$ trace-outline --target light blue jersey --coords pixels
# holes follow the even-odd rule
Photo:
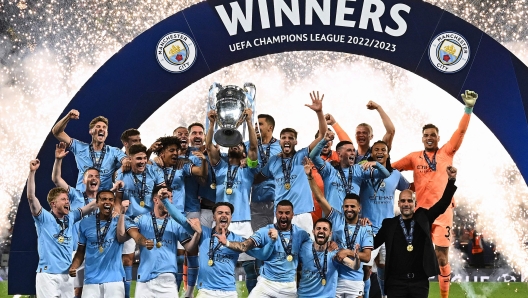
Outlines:
[[[292,261],[287,260],[288,255],[285,251],[280,236],[273,244],[273,251],[271,255],[264,263],[260,270],[260,274],[269,280],[279,282],[290,282],[295,281],[301,247],[303,243],[308,242],[310,238],[309,234],[305,231],[292,224],[292,232],[288,231],[280,231],[287,244],[289,242],[293,235],[293,242],[291,248]],[[270,228],[276,229],[274,225],[270,224],[258,230],[251,236],[257,247],[262,247],[273,240],[267,235]]]
[[[185,201],[184,212],[200,212],[201,208],[200,206],[199,191],[200,185],[196,178],[188,176],[184,178],[185,186]],[[178,156],[181,159],[185,159],[187,163],[191,163],[197,166],[201,166],[202,162],[199,158],[191,154],[192,151],[196,151],[198,149],[189,146],[187,154]]]
[[[190,163],[185,163],[181,169],[177,169],[172,167],[168,167],[164,168],[160,167],[155,163],[153,163],[152,166],[162,172],[164,176],[164,180],[166,185],[171,187],[172,191],[173,204],[176,208],[182,212],[184,212],[185,200],[185,178],[192,176],[192,169],[193,165]]]
[[[311,240],[304,243],[301,248],[300,259],[302,270],[297,293],[299,298],[334,298],[336,294],[338,275],[338,269],[339,264],[335,259],[338,250],[332,251],[328,251],[326,256],[327,266],[325,273],[325,280],[326,284],[322,286],[322,278],[316,265],[313,253],[313,242]],[[316,251],[317,258],[319,259],[320,268],[324,269],[324,259],[325,253],[324,251],[318,252]]]
[[[263,168],[261,173],[266,177],[274,179],[275,187],[275,209],[279,201],[286,200],[290,201],[294,206],[294,214],[296,215],[311,212],[314,210],[314,206],[312,198],[312,194],[310,188],[306,175],[304,172],[303,159],[308,156],[308,148],[303,148],[295,153],[292,157],[284,159],[276,155],[271,157],[267,165]],[[285,180],[283,169],[283,160],[287,169],[291,164],[290,182],[290,189],[286,189]]]
[[[212,229],[208,227],[202,226],[202,232],[199,244],[199,261],[198,288],[201,289],[229,291],[236,291],[235,267],[240,253],[227,248],[221,244],[214,253],[213,264],[212,266],[208,266],[209,258],[209,254],[211,243],[211,237],[214,238],[212,243],[213,251],[219,243],[217,238],[212,235]],[[244,240],[242,237],[233,233],[229,233],[227,236],[227,241],[237,241],[239,242]]]
[[[160,185],[164,183],[164,178],[163,173],[160,168],[149,164],[148,163],[143,173],[135,174],[131,171],[123,173],[120,168],[118,171],[116,180],[122,180],[124,183],[124,188],[119,189],[118,192],[123,193],[123,200],[129,200],[130,202],[126,215],[132,218],[134,218],[139,215],[152,211],[153,203],[152,196],[152,192],[155,186]],[[141,201],[144,201],[144,207],[141,206]],[[143,193],[143,200],[140,199]]]
[[[270,202],[274,201],[275,195],[275,183],[273,179],[268,179],[260,183],[253,185],[251,195],[251,202]],[[258,154],[258,168],[260,172],[267,162],[271,157],[279,154],[282,150],[279,140],[273,138],[269,144],[265,144],[259,145]],[[246,151],[249,150],[249,141],[245,142]]]
[[[121,166],[121,160],[127,156],[121,149],[105,145],[105,155],[102,162],[99,171],[101,182],[99,189],[102,190],[108,190],[112,188],[112,179],[113,175]],[[84,191],[86,186],[83,183],[83,176],[86,170],[91,167],[94,167],[94,163],[91,156],[90,149],[90,145],[81,141],[72,138],[70,146],[70,150],[74,154],[78,170],[78,176],[76,186],[75,188]],[[96,162],[101,158],[102,151],[94,151]]]
[[[225,160],[220,159],[217,165],[214,166],[217,181],[216,192],[216,202],[228,202],[236,206],[233,214],[232,215],[232,222],[245,221],[251,220],[251,215],[249,201],[251,188],[253,183],[254,177],[258,172],[258,169],[254,168],[235,166],[231,165],[231,175],[236,171],[233,182],[231,195],[226,193],[227,187],[228,164]]]
[[[323,161],[318,155],[314,160],[314,164],[320,173],[324,183],[324,194],[332,208],[339,210],[341,210],[343,205],[343,200],[348,192],[359,195],[362,182],[371,178],[380,179],[387,178],[390,174],[381,164],[377,163],[376,167],[378,167],[372,171],[368,170],[363,170],[361,166],[356,164],[351,167],[345,168],[342,169],[345,183],[344,183],[339,170],[335,168],[329,163]],[[318,166],[323,163],[322,167]]]
[[[140,264],[138,270],[137,280],[141,282],[146,282],[155,278],[163,273],[178,273],[175,255],[177,250],[177,242],[184,244],[190,241],[191,237],[176,221],[169,217],[162,237],[162,246],[158,248],[152,220],[152,214],[148,213],[136,217],[134,221],[138,227],[139,231],[145,238],[154,240],[154,248],[150,250],[140,245]],[[162,229],[164,219],[156,219],[158,232]]]
[[[332,208],[331,212],[326,218],[332,222],[332,240],[336,242],[340,248],[349,249],[346,238],[345,225],[348,227],[350,246],[353,250],[356,243],[360,245],[360,250],[369,249],[373,249],[373,234],[370,226],[360,226],[354,243],[352,243],[354,232],[355,234],[356,225],[350,225],[346,223],[344,215],[336,209]],[[358,270],[354,270],[340,263],[338,267],[339,273],[339,278],[355,281],[363,281],[363,272],[362,265]]]
[[[73,243],[73,235],[75,232],[75,227],[74,223],[79,221],[82,215],[80,209],[72,209],[61,221],[60,226],[53,214],[43,208],[42,207],[40,212],[37,216],[33,216],[35,223],[38,239],[38,250],[39,260],[37,272],[53,274],[67,274],[72,261]],[[66,229],[66,219],[67,218],[68,225]]]
[[[74,188],[69,186],[68,192],[68,196],[70,204],[70,210],[81,208],[93,201],[96,198],[91,198],[85,197],[85,193]],[[80,220],[74,224],[75,226],[75,231],[73,234],[73,250],[76,251],[78,246],[79,232]],[[95,214],[95,212],[83,216],[86,217],[90,215]]]
[[[117,241],[117,237],[116,230],[119,217],[113,217],[110,223],[102,245],[103,251],[99,251],[99,244],[97,236],[96,219],[96,215],[92,215],[82,220],[80,226],[79,241],[79,245],[83,245],[86,247],[85,254],[85,275],[84,284],[99,284],[113,282],[123,281],[125,276],[121,257],[123,244]],[[133,222],[128,217],[125,221],[125,228],[127,231],[131,228],[136,228]],[[100,220],[100,229],[102,233],[108,221]]]
[[[368,218],[372,223],[372,230],[374,234],[377,234],[381,226],[383,219],[394,217],[394,198],[395,190],[404,190],[410,187],[409,183],[398,170],[394,170],[389,177],[384,179],[372,179],[364,180],[360,190],[361,208],[362,217]]]

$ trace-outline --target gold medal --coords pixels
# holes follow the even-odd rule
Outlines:
[[[284,186],[286,190],[290,190],[291,188],[291,184],[289,183],[285,183]]]
[[[156,245],[157,248],[161,248],[162,246],[162,242],[157,242]]]
[[[99,251],[101,254],[104,250],[102,246],[99,246]]]
[[[140,201],[140,206],[142,207],[146,206],[145,205],[144,201]]]
[[[325,286],[326,284],[326,279],[322,279],[322,285]]]
[[[216,183],[211,183],[210,186],[211,189],[216,189]]]
[[[58,242],[62,244],[64,241],[64,237],[63,236],[59,236],[58,238]]]
[[[413,252],[413,245],[409,244],[407,247],[407,251],[411,252],[412,250]]]
[[[212,259],[209,259],[208,264],[208,266],[212,266],[214,263]]]
[[[380,185],[381,188],[385,188],[385,182],[383,181]]]
[[[293,256],[292,255],[288,255],[287,257],[287,261],[292,262],[293,260]]]
[[[226,192],[227,195],[231,195],[233,192],[232,188],[227,188],[225,192]]]

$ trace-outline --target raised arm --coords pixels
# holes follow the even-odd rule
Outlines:
[[[65,133],[65,129],[69,121],[73,119],[78,120],[80,115],[78,111],[74,109],[72,109],[68,114],[56,123],[52,130],[53,135],[61,142],[63,142],[70,146],[71,142],[71,139],[68,134]]]
[[[187,219],[187,221],[194,231],[194,233],[192,236],[191,240],[182,245],[187,252],[191,254],[198,254],[199,250],[198,251],[198,247],[202,232],[202,227],[199,218],[189,218],[191,219]]]
[[[190,224],[187,222],[187,218],[169,201],[168,196],[168,192],[166,188],[164,188],[159,191],[159,193],[161,196],[161,201],[166,208],[170,216],[184,228],[187,233],[191,235],[194,234],[194,231]]]
[[[461,96],[466,105],[465,106],[465,112],[462,118],[456,131],[455,131],[446,145],[445,144],[448,153],[453,154],[459,149],[461,145],[469,124],[471,113],[472,115],[473,108],[475,104],[478,97],[477,93],[473,91],[466,90]]]
[[[255,161],[255,168],[258,161],[258,146],[256,134],[255,129],[251,122],[252,110],[250,109],[246,109],[244,113],[246,114],[246,122],[248,129],[249,141],[248,156],[247,156],[250,161]]]
[[[309,107],[311,109],[316,112],[318,118],[319,130],[319,134],[317,138],[308,146],[310,152],[323,137],[325,132],[327,131],[327,126],[325,118],[323,113],[322,106],[322,101],[324,98],[324,94],[319,97],[319,92],[317,91],[318,92],[313,91],[310,95],[312,101],[311,105],[306,104],[305,106]]]
[[[52,180],[57,187],[59,187],[63,188],[67,190],[69,189],[69,186],[63,178],[62,179],[61,173],[62,159],[69,153],[66,149],[66,143],[62,142],[60,142],[60,143],[56,145],[55,155],[55,159],[52,172]]]
[[[446,170],[448,177],[448,181],[446,187],[442,196],[439,201],[427,210],[427,216],[429,220],[429,223],[433,223],[437,217],[444,213],[449,206],[451,202],[455,192],[457,188],[455,185],[457,173],[457,169],[451,166],[447,166]]]
[[[319,170],[325,165],[325,161],[320,157],[322,150],[326,144],[334,139],[335,135],[332,131],[327,130],[325,133],[324,138],[320,140],[310,153],[309,156],[310,158],[313,162],[315,167]]]
[[[98,207],[96,201],[97,200],[93,200],[88,204],[86,205],[81,208],[81,216],[84,216],[93,213],[96,209],[97,211]]]
[[[35,173],[37,169],[38,169],[40,165],[40,161],[37,159],[30,161],[30,172],[28,176],[27,189],[27,193],[30,209],[31,212],[33,216],[37,216],[40,214],[42,207],[38,199],[35,194]]]
[[[386,113],[380,105],[372,101],[369,101],[366,107],[370,110],[377,110],[380,115],[381,118],[384,126],[386,130],[386,132],[382,139],[387,145],[389,149],[390,150],[392,146],[392,142],[395,134],[395,127],[388,115]]]
[[[116,229],[117,239],[119,243],[123,243],[130,239],[130,235],[126,232],[125,223],[125,215],[128,208],[130,202],[127,200],[122,202],[121,207],[119,214],[118,224]]]
[[[193,151],[192,154],[197,157],[201,160],[201,164],[198,166],[196,165],[191,168],[192,175],[199,178],[207,178],[208,172],[208,163],[206,159],[204,154],[200,151]]]
[[[331,114],[327,114],[326,113],[325,118],[327,125],[331,125],[338,137],[339,141],[351,141],[350,137],[348,135],[341,127],[336,121],[334,118]]]
[[[214,128],[217,117],[217,112],[214,110],[212,110],[208,112],[208,118],[210,122],[209,128],[208,131],[206,135],[206,144],[205,144],[211,164],[213,166],[217,164],[220,159],[220,151],[218,147],[214,145],[212,141],[214,133]]]
[[[304,169],[313,195],[320,206],[324,214],[327,216],[330,214],[332,208],[317,185],[317,184],[312,175],[310,160],[306,157],[305,157],[303,161]]]
[[[361,166],[364,172],[363,173],[363,179],[373,178],[377,178],[382,179],[387,178],[390,176],[390,172],[382,165],[379,162],[375,161],[371,161],[369,162],[365,162],[361,164]]]

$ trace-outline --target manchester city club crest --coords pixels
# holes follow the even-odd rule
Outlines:
[[[161,38],[156,47],[156,57],[158,62],[162,68],[169,72],[176,73],[184,72],[192,66],[196,59],[196,46],[193,40],[186,34],[179,32],[171,32]]]
[[[445,73],[456,73],[466,66],[470,57],[470,46],[466,39],[461,35],[455,32],[443,32],[435,37],[432,41],[429,47],[429,58],[433,66],[438,70]]]

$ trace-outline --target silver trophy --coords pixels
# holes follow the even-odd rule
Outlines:
[[[255,99],[256,89],[253,83],[245,83],[243,88],[233,85],[228,85],[224,87],[217,83],[213,83],[209,89],[208,104],[208,110],[217,110],[217,118],[214,136],[213,137],[215,143],[225,147],[231,147],[236,146],[242,142],[246,133],[246,127],[244,109],[249,108],[253,111],[252,122],[256,112]],[[241,134],[237,128],[243,123],[243,133]],[[206,130],[210,124],[208,119],[206,119]]]

